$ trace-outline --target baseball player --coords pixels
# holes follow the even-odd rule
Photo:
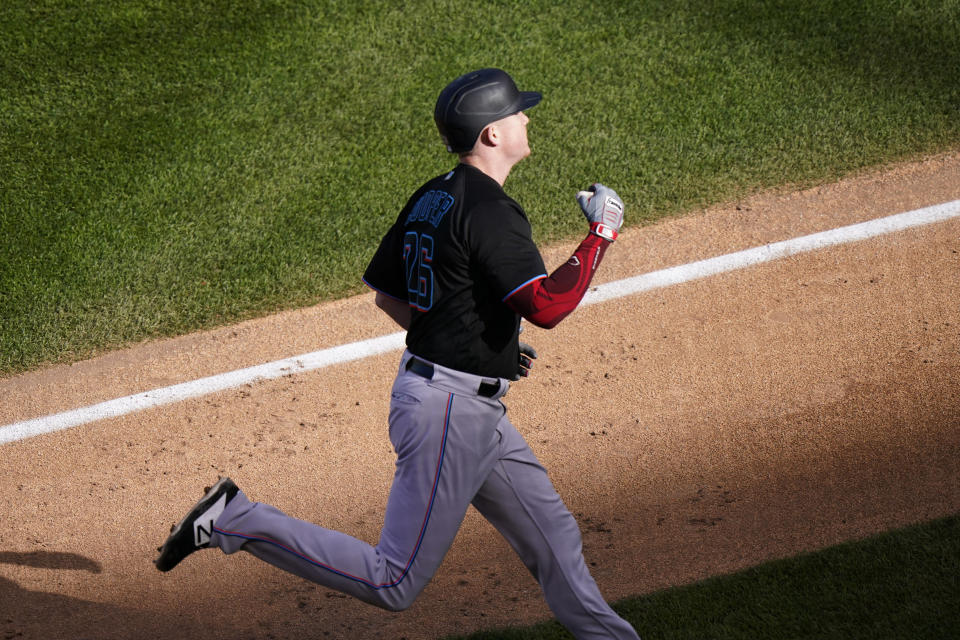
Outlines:
[[[526,111],[541,101],[541,93],[519,91],[511,77],[500,69],[482,69],[457,78],[441,91],[435,106],[435,121],[449,151],[460,155],[456,168],[427,182],[411,196],[380,244],[362,279],[376,292],[375,304],[408,332],[391,396],[388,432],[398,459],[379,541],[375,547],[348,535],[289,517],[269,505],[253,502],[228,478],[220,479],[173,529],[155,562],[160,571],[169,571],[194,550],[216,546],[229,555],[242,549],[277,567],[388,610],[398,611],[409,607],[440,566],[471,504],[501,532],[536,578],[555,617],[579,639],[637,639],[636,631],[606,604],[583,559],[579,528],[535,456],[508,418],[502,400],[511,383],[527,374],[537,354],[518,340],[521,317],[546,329],[554,326],[577,307],[607,249],[616,238],[623,221],[623,204],[614,191],[597,183],[576,196],[591,229],[569,260],[548,276],[523,209],[502,188],[513,166],[529,154]]]

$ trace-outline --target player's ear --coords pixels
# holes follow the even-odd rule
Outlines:
[[[478,142],[493,147],[498,146],[500,141],[500,132],[496,124],[491,124],[484,128],[480,135]]]

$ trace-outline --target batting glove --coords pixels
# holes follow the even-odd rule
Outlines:
[[[527,377],[533,365],[533,361],[538,357],[536,352],[532,346],[523,342],[519,342],[519,346],[520,350],[519,355],[518,369],[513,378],[514,382],[518,380],[522,377]]]
[[[611,242],[616,239],[624,220],[624,204],[614,190],[599,183],[595,183],[586,190],[578,192],[576,198],[590,226],[590,231]]]

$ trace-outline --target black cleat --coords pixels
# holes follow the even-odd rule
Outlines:
[[[171,528],[171,533],[163,545],[158,550],[160,554],[154,562],[158,570],[166,572],[172,569],[181,561],[196,550],[209,547],[214,523],[229,502],[240,490],[229,478],[223,478],[213,486],[207,489],[205,495],[187,514],[182,520]]]

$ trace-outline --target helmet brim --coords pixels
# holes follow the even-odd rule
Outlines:
[[[519,111],[523,111],[537,105],[542,99],[542,94],[539,92],[524,91],[520,92]]]

